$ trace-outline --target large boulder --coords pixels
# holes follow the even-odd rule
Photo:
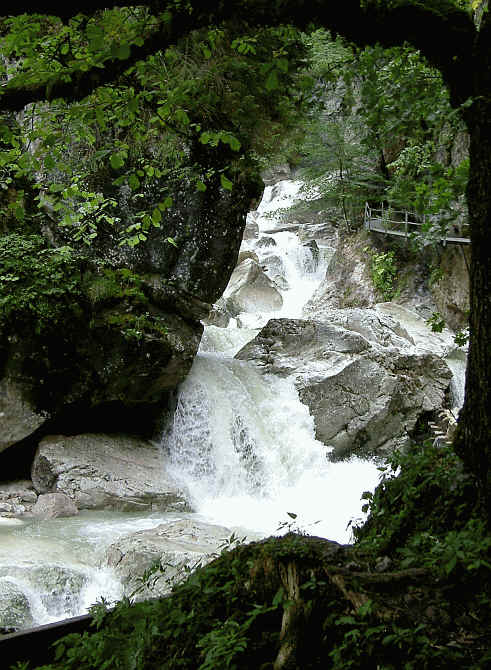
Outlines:
[[[119,539],[108,548],[105,555],[105,561],[108,566],[114,569],[124,586],[125,593],[129,596],[135,593],[138,600],[151,596],[159,596],[170,592],[173,584],[187,577],[189,570],[207,563],[219,553],[219,548],[232,533],[226,528],[192,520],[182,520],[158,526],[153,529],[140,531]],[[156,570],[144,581],[144,575],[154,568]]]
[[[123,511],[150,511],[154,510],[179,511],[189,509],[183,493],[166,473],[165,459],[160,448],[148,442],[130,436],[118,435],[87,434],[69,437],[61,436],[48,436],[41,441],[32,466],[32,481],[39,493],[61,492],[73,500],[78,509],[111,509]]]
[[[36,504],[33,506],[32,511],[33,516],[45,519],[74,516],[78,514],[78,509],[73,500],[63,493],[57,492],[59,493],[47,493],[39,495]]]
[[[351,310],[344,317],[341,310],[336,319],[343,324],[283,319],[269,321],[256,337],[237,354],[237,358],[253,362],[261,372],[293,377],[301,399],[308,407],[315,420],[316,437],[334,450],[334,457],[341,457],[353,452],[360,454],[385,453],[406,444],[421,415],[442,408],[452,375],[445,362],[437,356],[426,352],[418,352],[409,337],[388,318],[380,319],[380,314]],[[383,333],[381,324],[385,321],[388,326],[387,333]]]
[[[262,184],[257,174],[246,172],[238,179],[232,194],[221,187],[219,178],[201,193],[185,180],[151,179],[141,198],[137,199],[127,185],[115,187],[106,177],[93,187],[117,203],[112,226],[100,223],[89,246],[76,236],[78,229],[60,226],[56,211],[43,212],[23,225],[5,229],[0,245],[0,274],[13,279],[4,285],[6,302],[0,317],[0,412],[2,420],[0,451],[32,435],[37,429],[53,432],[112,432],[119,430],[150,435],[178,384],[186,377],[196,353],[203,329],[200,320],[208,315],[211,304],[220,297],[235,265],[250,203],[260,195]],[[158,227],[151,226],[141,244],[120,244],[121,238],[147,207],[151,212],[170,195],[174,204],[162,214]],[[49,429],[41,426],[49,420]]]
[[[265,255],[261,260],[260,264],[269,278],[273,281],[275,286],[282,290],[288,290],[290,287],[286,278],[286,270],[285,265],[281,257],[275,254]]]
[[[224,295],[228,312],[234,316],[242,312],[272,312],[281,309],[283,302],[281,294],[259,265],[252,258],[247,258],[235,268]]]

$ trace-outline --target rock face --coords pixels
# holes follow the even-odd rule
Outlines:
[[[283,300],[281,295],[273,283],[258,264],[252,258],[247,258],[235,268],[223,297],[228,311],[231,315],[235,316],[241,312],[253,312],[257,311],[270,312],[279,310],[282,306]]]
[[[304,307],[304,315],[308,318],[323,319],[323,313],[334,308],[363,307],[371,307],[379,300],[371,280],[369,273],[366,253],[362,250],[367,244],[366,239],[354,237],[347,240],[337,240],[337,247],[330,261],[325,278],[311,299]]]
[[[47,493],[39,495],[38,499],[32,510],[32,514],[37,517],[44,519],[73,516],[78,514],[78,509],[73,500],[63,493]]]
[[[184,495],[166,474],[164,458],[159,448],[145,441],[123,435],[115,436],[90,434],[70,437],[58,436],[47,437],[40,443],[32,468],[32,482],[39,493],[63,493],[73,501],[78,509],[113,509],[123,511],[184,510],[188,508]]]
[[[332,323],[283,319],[269,321],[256,337],[237,354],[237,358],[253,361],[261,372],[293,377],[301,399],[308,407],[314,418],[317,438],[334,449],[334,457],[341,457],[350,453],[386,453],[407,443],[410,434],[422,414],[442,408],[452,374],[445,362],[435,355],[416,351],[413,341],[394,319],[371,310],[331,310]]]
[[[0,381],[0,452],[31,434],[33,432],[46,421],[47,416],[37,412],[24,400],[21,388],[13,381],[5,378]]]
[[[201,193],[182,182],[171,183],[167,180],[151,184],[137,203],[128,187],[115,187],[108,183],[98,185],[105,196],[117,201],[116,224],[105,227],[101,224],[90,246],[74,239],[72,229],[60,227],[53,211],[39,224],[5,231],[7,254],[0,254],[0,273],[17,267],[16,281],[8,290],[17,292],[9,319],[0,320],[0,452],[32,434],[48,419],[50,432],[113,432],[123,430],[150,435],[177,385],[187,376],[203,333],[200,320],[208,315],[211,304],[219,298],[235,265],[250,202],[259,196],[262,186],[257,174],[243,174],[231,194],[220,187],[219,180]],[[154,208],[163,198],[163,192],[172,194],[173,206],[162,214],[159,228],[151,227],[145,242],[135,246],[119,244],[121,232],[133,223],[142,207]],[[20,262],[28,257],[31,265]],[[57,255],[60,248],[65,256]]]
[[[113,568],[123,583],[126,595],[130,595],[137,589],[136,598],[141,599],[151,596],[163,595],[170,592],[173,584],[187,577],[187,570],[208,563],[216,554],[220,545],[232,534],[227,528],[190,520],[182,520],[167,524],[163,524],[153,529],[141,531],[125,537],[112,544],[106,552],[105,561],[109,567]],[[152,575],[146,585],[142,585],[142,578],[145,572],[154,567],[156,563],[160,563],[160,569]]]
[[[468,267],[470,263],[470,251],[462,246],[456,248],[450,245],[443,250],[440,265],[442,272],[441,278],[431,285],[431,291],[439,312],[441,313],[449,327],[455,330],[466,327],[468,320],[468,314],[470,306],[469,299],[469,278]]]

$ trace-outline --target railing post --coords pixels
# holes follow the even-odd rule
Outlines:
[[[405,234],[406,244],[408,241],[408,213],[406,209],[405,211]]]

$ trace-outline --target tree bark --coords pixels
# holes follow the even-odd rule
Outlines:
[[[491,526],[491,252],[491,97],[491,18],[488,12],[484,16],[474,49],[474,66],[468,77],[473,79],[474,92],[473,103],[466,111],[465,118],[470,135],[470,172],[467,190],[471,237],[470,291],[470,341],[467,370],[464,407],[462,411],[454,444],[455,450],[478,481],[482,501],[486,511],[488,522]]]

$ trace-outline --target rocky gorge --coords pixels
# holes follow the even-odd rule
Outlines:
[[[343,237],[334,221],[292,221],[283,211],[300,196],[300,183],[287,178],[267,186],[259,209],[249,214],[239,254],[241,222],[238,215],[228,237],[219,231],[185,235],[206,240],[200,252],[186,243],[170,269],[171,284],[156,277],[160,262],[135,255],[134,267],[143,277],[136,287],[149,301],[151,313],[165,320],[165,334],[143,330],[143,337],[126,341],[129,369],[119,347],[102,331],[92,361],[91,386],[78,380],[66,393],[66,407],[57,395],[52,406],[32,404],[32,395],[19,391],[14,363],[6,363],[1,396],[4,453],[35,447],[29,478],[0,485],[1,533],[15,550],[1,555],[0,580],[11,615],[0,615],[2,627],[18,627],[80,612],[92,597],[161,594],[193,564],[209,560],[232,532],[248,533],[249,538],[274,532],[287,512],[294,512],[306,526],[323,519],[316,532],[332,539],[347,541],[346,524],[358,512],[361,493],[377,484],[377,465],[389,453],[431,433],[428,424],[443,410],[457,413],[462,397],[465,355],[448,330],[434,334],[425,322],[437,298],[424,286],[408,301],[408,291],[389,303],[375,289],[369,277],[369,257],[360,245],[378,247],[376,240]],[[104,319],[122,306],[133,305],[134,295],[105,299],[102,275],[92,274],[89,286]],[[40,567],[25,555],[19,567],[12,558],[26,551],[33,536],[50,548]],[[59,543],[65,527],[72,540],[66,565],[54,556],[52,541]],[[7,361],[16,361],[22,343],[13,338]],[[149,426],[156,407],[162,417],[158,434]],[[230,215],[226,199],[217,203],[224,225]],[[141,581],[156,562],[160,567],[153,580]],[[163,337],[173,352],[160,357]],[[60,433],[75,415],[79,417],[67,434]],[[463,314],[465,292],[454,300]],[[196,360],[202,320],[207,324]],[[77,547],[88,554],[84,561],[74,557]],[[196,219],[216,219],[215,210]],[[180,240],[177,223],[172,238]],[[243,197],[252,199],[253,186]],[[133,434],[140,420],[140,436]],[[25,475],[25,464],[16,471]],[[226,289],[224,278],[232,274]]]

